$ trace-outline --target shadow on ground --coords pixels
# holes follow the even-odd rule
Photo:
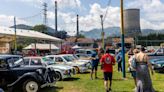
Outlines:
[[[80,79],[81,78],[66,78],[62,81],[76,81]]]
[[[87,71],[83,73],[79,73],[82,74],[89,74],[90,72],[91,71]]]
[[[59,87],[53,86],[55,87],[47,87],[43,88],[38,92],[60,92],[58,91],[63,89],[63,87]]]

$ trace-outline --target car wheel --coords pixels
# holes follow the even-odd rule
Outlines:
[[[79,73],[80,73],[80,72],[79,68],[75,66],[74,69],[75,67],[76,73],[76,74]]]
[[[56,72],[55,77],[56,80],[58,81],[62,80],[62,77],[60,73],[58,72]]]
[[[23,83],[23,92],[37,92],[39,89],[39,84],[35,81],[31,79],[26,81]]]

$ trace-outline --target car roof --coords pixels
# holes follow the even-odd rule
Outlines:
[[[40,56],[31,56],[29,57],[23,57],[26,58],[43,58]]]
[[[20,55],[0,55],[0,58],[4,58],[2,59],[13,57],[23,57]]]

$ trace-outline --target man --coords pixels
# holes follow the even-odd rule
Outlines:
[[[117,56],[116,54],[116,58],[118,65],[118,72],[121,71],[122,71],[122,55],[121,50],[119,50]]]
[[[115,64],[115,60],[113,56],[109,54],[109,49],[108,51],[107,49],[106,54],[103,55],[100,61],[104,75],[104,84],[106,91],[107,92],[111,91],[112,81],[113,66]],[[108,87],[108,79],[110,81],[110,85]]]
[[[91,76],[91,80],[93,80],[93,73],[95,73],[95,79],[99,78],[97,76],[97,69],[99,61],[98,55],[97,54],[93,54],[92,56],[91,65],[92,63]]]

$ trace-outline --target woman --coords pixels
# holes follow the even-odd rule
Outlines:
[[[134,79],[135,87],[137,86],[136,73],[136,69],[133,68],[132,64],[133,62],[132,61],[135,57],[136,54],[139,53],[138,49],[134,49],[133,52],[134,55],[130,57],[129,61],[128,59],[129,63],[130,71],[133,78]]]
[[[139,53],[135,56],[136,66],[136,74],[137,84],[137,88],[136,92],[155,92],[153,88],[152,83],[150,76],[149,70],[148,67],[150,68],[152,75],[153,73],[153,71],[151,65],[148,61],[148,57],[145,52],[144,54],[144,50],[145,51],[144,47],[142,47],[140,53]]]

